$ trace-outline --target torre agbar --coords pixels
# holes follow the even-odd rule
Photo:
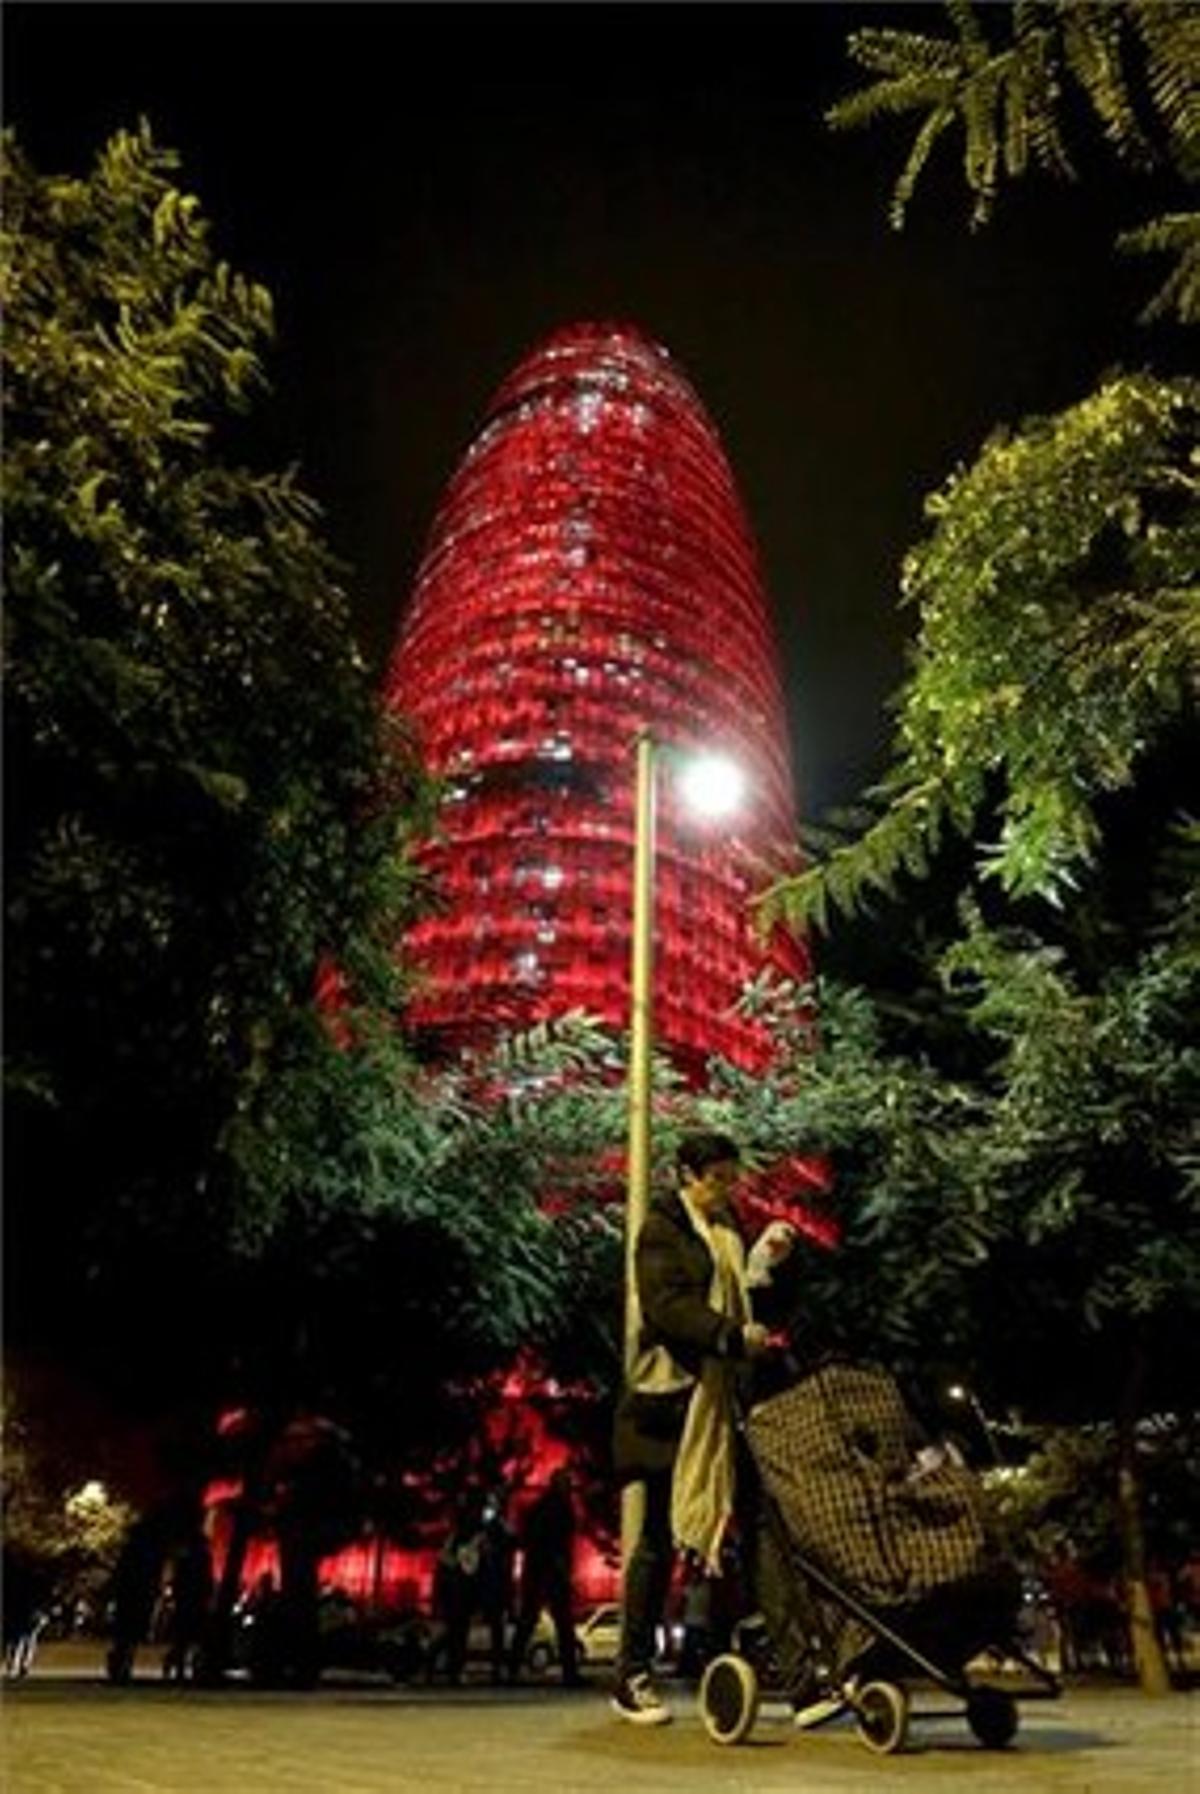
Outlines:
[[[426,853],[440,901],[407,937],[407,954],[423,975],[408,1020],[433,1049],[448,1050],[578,1008],[622,1030],[628,1022],[636,741],[643,729],[669,748],[726,752],[746,774],[746,798],[732,824],[693,821],[676,797],[669,754],[659,760],[655,863],[655,1041],[686,1073],[697,1077],[711,1053],[753,1070],[768,1051],[756,1024],[732,1012],[742,986],[767,960],[753,933],[747,899],[785,864],[797,832],[777,659],[754,545],[717,432],[689,382],[664,348],[630,326],[586,323],[562,329],[533,350],[500,386],[440,505],[388,671],[384,701],[414,724],[429,766],[446,781],[440,835]],[[769,952],[793,978],[807,974],[803,944],[777,937]]]

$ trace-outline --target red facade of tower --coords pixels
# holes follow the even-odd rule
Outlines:
[[[755,549],[718,436],[695,393],[666,350],[629,326],[582,324],[557,332],[532,352],[500,387],[442,500],[389,668],[384,700],[412,720],[430,766],[447,780],[441,839],[427,851],[441,906],[410,933],[407,955],[425,975],[408,1020],[446,1048],[577,1008],[624,1028],[628,1021],[635,739],[642,728],[683,749],[720,749],[741,764],[750,788],[734,825],[693,822],[675,799],[669,768],[659,774],[655,905],[655,1038],[683,1067],[698,1070],[713,1051],[751,1069],[762,1062],[765,1044],[755,1025],[730,1013],[743,982],[764,964],[749,921],[746,899],[783,865],[796,833],[785,725],[774,646]],[[804,949],[792,943],[787,971],[804,976]]]

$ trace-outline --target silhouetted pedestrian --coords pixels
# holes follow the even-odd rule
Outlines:
[[[194,1672],[194,1658],[202,1643],[213,1589],[211,1554],[198,1505],[185,1512],[181,1531],[171,1551],[169,1574],[170,1603],[166,1649],[161,1670],[165,1679],[183,1681]]]
[[[437,1629],[427,1657],[427,1680],[432,1682],[444,1658],[448,1683],[454,1687],[461,1682],[466,1662],[470,1620],[479,1600],[479,1580],[484,1548],[483,1505],[476,1492],[465,1498],[435,1566],[434,1613]]]
[[[572,1687],[580,1682],[572,1609],[572,1575],[575,1523],[569,1472],[563,1467],[552,1472],[545,1492],[529,1507],[519,1534],[523,1553],[518,1616],[509,1657],[509,1680],[518,1681],[526,1652],[541,1612],[549,1611],[554,1625],[563,1684]]]
[[[3,1548],[3,1598],[2,1602],[4,1674],[17,1678],[26,1676],[32,1667],[40,1634],[47,1622],[53,1594],[53,1576],[47,1564],[5,1540]]]
[[[164,1565],[177,1510],[169,1502],[156,1505],[134,1521],[128,1531],[117,1560],[111,1586],[113,1609],[111,1645],[105,1660],[108,1679],[122,1685],[131,1679],[138,1647],[148,1635],[159,1594]]]
[[[479,1608],[489,1634],[491,1676],[495,1684],[503,1679],[506,1660],[506,1632],[513,1608],[513,1561],[517,1543],[505,1517],[502,1494],[495,1491],[485,1502],[482,1515],[482,1543],[477,1588]]]

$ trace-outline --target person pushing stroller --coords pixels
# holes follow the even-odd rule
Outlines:
[[[740,1516],[753,1500],[753,1483],[743,1474],[739,1489],[733,1382],[739,1368],[769,1350],[770,1304],[779,1294],[767,1283],[761,1297],[748,1286],[745,1245],[730,1203],[740,1164],[739,1148],[727,1134],[697,1131],[684,1137],[676,1154],[677,1187],[653,1202],[635,1246],[638,1351],[614,1419],[614,1462],[619,1483],[644,1483],[645,1506],[641,1533],[625,1569],[622,1632],[611,1706],[624,1721],[644,1725],[667,1723],[672,1713],[655,1688],[651,1674],[657,1630],[662,1620],[677,1547],[688,1551],[710,1575],[719,1572],[723,1539],[737,1507]],[[788,1253],[794,1234],[777,1224],[765,1249],[776,1258]],[[752,1586],[753,1568],[748,1551],[743,1556],[743,1582]],[[756,1303],[769,1311],[756,1316]]]

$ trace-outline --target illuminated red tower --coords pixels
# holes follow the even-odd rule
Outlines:
[[[628,1015],[635,736],[648,726],[660,742],[723,751],[741,763],[750,788],[735,828],[691,822],[674,800],[670,776],[660,777],[656,865],[656,1040],[693,1071],[715,1050],[748,1068],[762,1061],[763,1041],[754,1025],[729,1014],[741,986],[764,962],[749,925],[746,897],[779,868],[797,832],[777,663],[756,553],[718,436],[698,397],[667,351],[630,326],[583,324],[560,330],[527,356],[498,390],[440,505],[386,679],[386,702],[412,719],[431,767],[447,779],[442,840],[428,850],[443,906],[413,930],[407,947],[425,976],[410,1022],[449,1048],[489,1030],[582,1008],[623,1029]],[[789,972],[804,974],[803,951],[793,945]]]

